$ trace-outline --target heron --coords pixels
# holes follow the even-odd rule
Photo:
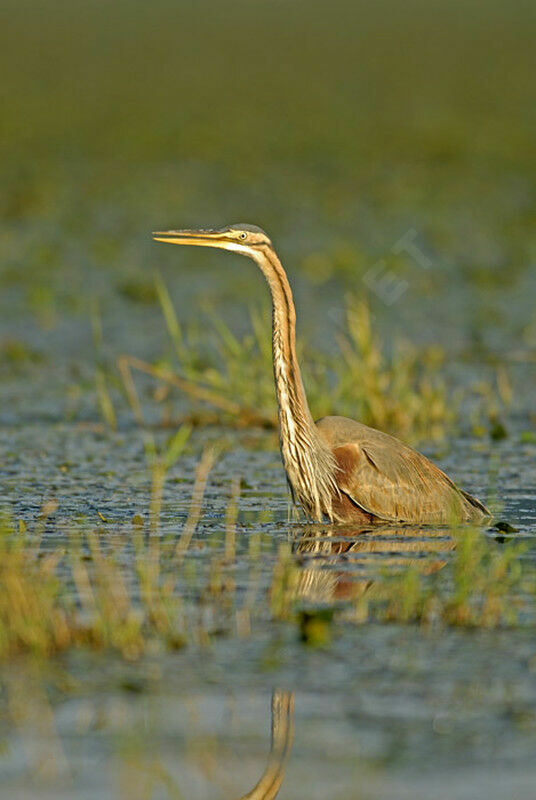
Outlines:
[[[319,522],[326,519],[333,523],[385,524],[391,523],[448,524],[463,522],[481,523],[491,514],[480,501],[461,489],[437,466],[425,456],[391,435],[343,416],[326,416],[314,422],[309,408],[296,352],[296,313],[289,280],[269,236],[259,227],[248,224],[235,224],[219,229],[188,229],[153,232],[155,241],[183,245],[218,248],[249,257],[258,265],[268,284],[272,302],[272,357],[278,412],[280,450],[293,502],[302,508],[307,518]]]
[[[274,800],[278,794],[284,778],[286,766],[290,753],[294,736],[294,692],[276,689],[272,692],[271,711],[271,748],[266,767],[260,779],[252,790],[240,798],[240,800]]]

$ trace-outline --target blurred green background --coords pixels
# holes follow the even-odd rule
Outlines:
[[[0,14],[0,67],[3,78],[0,129],[1,298],[0,341],[20,341],[50,369],[64,357],[82,358],[92,345],[88,321],[90,295],[97,299],[104,318],[104,338],[113,350],[155,356],[163,333],[150,268],[160,267],[184,319],[198,316],[203,303],[215,306],[233,326],[245,326],[247,305],[264,296],[252,271],[211,253],[194,254],[153,245],[148,234],[153,228],[249,221],[267,228],[280,250],[297,292],[299,326],[308,338],[336,322],[345,291],[363,292],[363,276],[380,260],[410,287],[391,307],[371,297],[379,327],[450,347],[455,358],[508,358],[513,349],[534,348],[535,176],[536,85],[535,76],[536,5],[528,0],[380,0],[376,3],[352,0],[246,0],[181,2],[122,0],[79,2],[4,0]],[[424,270],[406,253],[393,254],[393,245],[410,229],[434,267]]]
[[[535,6],[530,2],[499,2],[495,0],[380,2],[269,0],[218,2],[97,2],[6,2],[2,10],[3,154],[11,158],[98,158],[139,162],[199,160],[241,177],[260,178],[277,164],[284,168],[286,161],[317,177],[356,175],[363,160],[412,159],[437,162],[499,158],[501,166],[523,164],[533,150]]]

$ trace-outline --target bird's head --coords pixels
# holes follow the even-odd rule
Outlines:
[[[160,242],[187,245],[211,247],[228,250],[255,258],[256,253],[265,246],[271,246],[271,241],[265,232],[257,226],[246,224],[233,224],[218,230],[210,229],[198,229],[172,230],[152,233],[153,239]]]

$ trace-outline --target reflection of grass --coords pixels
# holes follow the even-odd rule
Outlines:
[[[91,532],[74,539],[68,553],[58,550],[40,558],[38,541],[27,532],[15,536],[5,519],[0,530],[0,574],[3,590],[0,596],[0,659],[29,651],[44,657],[72,647],[114,650],[131,660],[154,648],[181,647],[189,641],[207,642],[213,630],[219,634],[234,629],[242,636],[249,634],[259,612],[264,618],[262,606],[237,602],[235,584],[225,573],[234,562],[232,535],[234,510],[230,511],[224,554],[213,557],[202,594],[204,611],[202,618],[184,602],[180,589],[183,556],[192,536],[188,521],[180,541],[159,541],[157,536],[147,538],[138,520],[131,528],[134,556],[124,560],[125,543],[106,548],[99,532]],[[521,624],[520,603],[516,599],[521,574],[519,546],[510,544],[499,549],[474,529],[452,532],[456,545],[451,562],[430,574],[414,564],[394,574],[379,575],[342,608],[343,619],[354,621],[442,623],[446,625],[490,627]],[[270,589],[272,611],[276,620],[296,621],[306,642],[330,640],[326,630],[333,617],[328,596],[322,593],[318,619],[314,606],[314,579],[321,585],[323,569],[316,567],[316,578],[309,577],[304,607],[302,570],[285,547],[276,561]],[[335,594],[330,601],[334,610],[341,614],[341,601]],[[235,622],[222,629],[222,614]],[[197,481],[207,480],[205,468]],[[62,579],[57,576],[60,564]]]
[[[522,624],[522,610],[527,601],[521,601],[521,556],[526,549],[525,545],[511,542],[499,546],[485,537],[479,528],[466,528],[448,530],[452,543],[445,551],[452,549],[452,556],[428,563],[428,559],[410,561],[409,565],[399,564],[397,569],[382,572],[354,585],[344,605],[344,618],[361,624],[365,622],[433,623],[456,626],[491,627]],[[276,618],[296,621],[302,626],[304,609],[309,616],[315,615],[315,586],[321,612],[327,603],[338,607],[341,602],[333,588],[338,584],[321,565],[298,566],[287,547],[282,549],[275,568],[272,586],[272,608]],[[397,543],[392,543],[392,551],[397,552]],[[421,544],[421,552],[426,548]]]
[[[479,529],[468,528],[452,532],[456,544],[452,565],[446,576],[440,572],[434,573],[433,578],[425,580],[416,567],[410,567],[402,577],[387,580],[373,590],[371,600],[365,600],[369,614],[390,621],[432,623],[436,621],[451,625],[493,627],[506,624],[514,624],[518,621],[520,610],[519,593],[521,573],[520,557],[526,548],[522,545],[511,543],[499,546],[486,538]]]
[[[368,306],[364,301],[349,300],[346,311],[346,331],[339,337],[336,351],[329,354],[318,350],[309,352],[302,348],[307,390],[313,414],[317,417],[333,414],[346,415],[410,440],[442,438],[455,415],[455,407],[437,373],[444,357],[440,348],[419,349],[406,342],[396,342],[392,357],[386,356],[383,345],[374,332]],[[251,332],[240,339],[214,314],[209,319],[209,331],[203,335],[198,328],[182,328],[165,287],[159,279],[158,291],[168,331],[174,346],[174,361],[151,365],[134,358],[123,357],[120,361],[121,373],[133,409],[140,422],[143,415],[130,367],[142,370],[161,382],[176,387],[189,397],[192,403],[191,421],[276,427],[276,411],[274,395],[270,331],[268,323],[257,313],[251,312]],[[215,341],[217,346],[211,350],[206,345]]]
[[[62,553],[57,552],[42,559],[38,558],[38,549],[32,539],[22,532],[16,537],[4,518],[0,523],[0,581],[2,588],[0,595],[0,656],[4,658],[20,651],[34,651],[45,655],[68,646],[71,641],[71,609],[61,601],[61,585],[54,572]]]
[[[203,567],[205,578],[201,582],[196,578],[196,605],[187,600],[195,561],[184,561],[201,514],[204,489],[213,460],[212,451],[207,451],[198,465],[189,516],[178,538],[161,536],[156,527],[145,529],[143,519],[136,515],[128,529],[128,536],[115,536],[112,542],[103,538],[101,530],[71,536],[68,548],[41,553],[40,541],[45,519],[57,506],[45,507],[35,530],[29,533],[22,524],[16,535],[5,518],[0,527],[0,660],[26,651],[45,657],[72,647],[113,650],[132,660],[150,650],[181,647],[189,642],[207,643],[213,635],[236,632],[241,638],[267,621],[266,603],[257,596],[260,552],[251,537],[248,568],[254,576],[246,595],[239,594],[233,572],[236,567],[236,520],[239,485],[236,479],[232,484],[225,534],[220,546]],[[432,559],[387,558],[385,568],[337,574],[335,563],[298,562],[287,546],[282,546],[274,564],[269,588],[271,615],[276,620],[297,622],[301,638],[308,643],[328,643],[332,618],[355,622],[436,623],[455,626],[488,627],[524,624],[533,589],[522,578],[520,557],[525,548],[513,543],[496,544],[475,528],[449,530],[431,545]],[[392,554],[400,548],[391,542]],[[358,536],[356,555],[362,544]]]
[[[0,660],[27,651],[46,657],[69,647],[113,648],[127,658],[136,658],[155,641],[170,647],[183,646],[188,625],[180,596],[176,590],[181,563],[201,514],[201,504],[207,477],[213,462],[212,452],[207,451],[198,466],[189,515],[178,541],[160,541],[157,526],[163,483],[167,470],[184,444],[189,431],[179,431],[163,454],[150,453],[150,464],[153,483],[149,535],[144,532],[143,520],[138,517],[133,519],[128,539],[114,547],[105,546],[98,531],[71,537],[68,551],[59,549],[43,556],[40,551],[42,523],[30,534],[23,524],[17,535],[5,517],[0,522],[0,581],[3,588],[0,598]],[[121,563],[129,540],[133,542],[134,556],[129,556],[129,567],[125,570]],[[42,519],[55,510],[55,504],[42,512]],[[57,574],[60,568],[66,580],[61,582]]]

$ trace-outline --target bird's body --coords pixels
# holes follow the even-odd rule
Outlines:
[[[153,234],[156,240],[172,243],[216,247],[247,255],[257,263],[266,278],[272,297],[272,342],[274,375],[278,409],[281,454],[293,498],[311,520],[321,521],[324,517],[333,522],[370,524],[390,522],[436,524],[447,524],[453,522],[481,522],[490,515],[487,509],[477,500],[461,490],[436,466],[421,454],[389,435],[347,418],[332,416],[314,422],[309,409],[297,360],[295,334],[296,314],[288,278],[267,235],[258,227],[242,224],[215,231],[170,231]]]
[[[333,516],[336,521],[346,522],[363,520],[370,522],[398,522],[434,524],[445,524],[453,520],[478,521],[489,516],[489,512],[477,499],[458,489],[446,474],[424,456],[392,436],[347,418],[332,416],[317,421],[316,425],[321,437],[335,457],[337,464],[337,485],[340,493],[333,501]]]

